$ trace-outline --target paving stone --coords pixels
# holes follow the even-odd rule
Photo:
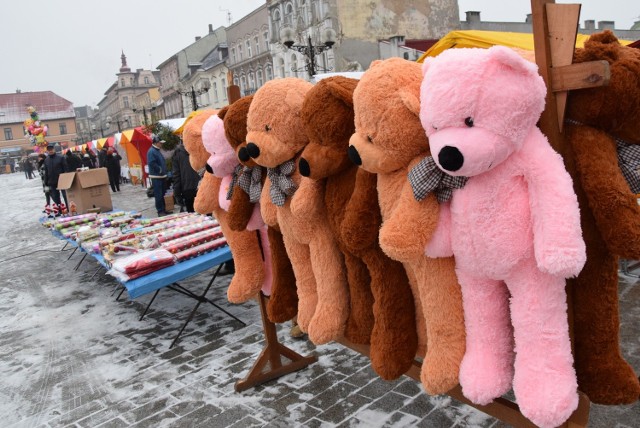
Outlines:
[[[360,410],[371,403],[370,399],[366,397],[356,394],[352,394],[339,400],[332,406],[328,407],[323,403],[319,403],[320,407],[327,410],[325,410],[316,417],[319,419],[334,424],[338,424],[342,421],[349,418],[352,415],[360,411]]]
[[[373,379],[374,380],[358,390],[358,394],[366,396],[373,400],[375,400],[392,391],[394,387],[398,385],[398,381],[386,381],[380,378]]]

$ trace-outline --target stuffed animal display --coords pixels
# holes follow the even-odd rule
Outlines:
[[[307,332],[314,343],[319,344],[340,338],[343,334],[349,311],[349,298],[343,259],[331,232],[324,203],[324,187],[319,183],[300,176],[297,164],[300,153],[308,143],[308,137],[304,130],[300,112],[306,94],[313,85],[301,79],[285,78],[269,81],[256,92],[250,107],[247,122],[247,151],[257,164],[267,168],[267,181],[263,189],[261,209],[265,222],[270,226],[278,225],[283,235],[284,241],[295,275],[299,301],[298,310],[298,322],[302,330]],[[271,206],[276,208],[274,216]]]
[[[477,404],[487,404],[513,387],[522,414],[541,427],[554,427],[565,421],[578,406],[577,386],[568,328],[565,278],[578,275],[586,260],[585,245],[581,235],[579,209],[571,178],[565,169],[562,159],[551,147],[536,125],[544,107],[546,87],[535,66],[507,48],[495,46],[489,49],[464,49],[450,50],[424,62],[420,117],[428,138],[433,161],[441,172],[451,177],[452,189],[437,189],[436,193],[452,191],[450,202],[443,202],[436,231],[425,252],[432,257],[455,256],[457,274],[462,289],[467,345],[460,371],[460,382],[465,396]]]
[[[413,302],[406,276],[401,265],[387,258],[380,249],[376,239],[381,220],[376,193],[376,179],[374,175],[356,167],[347,156],[348,142],[354,131],[353,92],[359,81],[339,76],[322,79],[306,94],[301,113],[304,126],[310,141],[303,151],[298,164],[301,174],[314,180],[324,181],[325,193],[324,200],[331,230],[345,260],[350,297],[350,311],[344,336],[355,343],[370,343],[370,355],[373,369],[384,379],[395,379],[408,370],[416,354],[417,340],[413,310]]]
[[[430,239],[438,221],[439,209],[435,197],[431,196],[419,203],[412,196],[407,179],[410,164],[428,153],[429,145],[418,117],[421,75],[420,64],[396,58],[375,62],[363,76],[354,93],[355,133],[350,141],[349,155],[353,161],[367,171],[377,174],[377,188],[383,223],[380,232],[380,246],[390,257],[403,263],[411,284],[415,301],[419,345],[418,354],[425,357],[421,371],[421,381],[428,392],[435,394],[445,393],[458,384],[459,365],[465,350],[465,337],[461,294],[455,273],[453,258],[431,259],[425,256],[424,247]],[[396,288],[396,299],[399,292]]]
[[[240,231],[245,230],[253,216],[260,213],[259,202],[263,184],[266,178],[266,170],[254,162],[246,153],[247,116],[253,96],[249,95],[238,100],[218,113],[219,117],[224,120],[224,130],[228,142],[236,153],[239,163],[234,172],[233,189],[227,196],[230,200],[228,215],[230,229]],[[272,322],[279,323],[290,320],[296,315],[298,302],[295,284],[295,277],[284,244],[281,232],[274,227],[268,227],[267,231],[271,257],[272,284],[270,298],[267,304],[267,315]]]
[[[635,194],[640,193],[640,178],[637,171],[640,161],[637,156],[640,140],[640,50],[622,46],[612,32],[608,31],[590,37],[583,49],[576,49],[573,62],[604,60],[609,63],[611,79],[608,85],[597,88],[570,91],[566,116],[565,146],[563,152],[567,169],[572,176],[580,207],[582,228],[587,249],[587,263],[577,278],[568,280],[572,284],[574,316],[573,326],[575,358],[579,389],[587,394],[591,401],[601,404],[628,404],[637,401],[640,395],[640,386],[636,373],[620,354],[618,300],[618,257],[640,260],[640,211]]]
[[[235,272],[228,289],[227,295],[230,302],[238,303],[243,302],[255,296],[262,286],[265,276],[261,252],[255,232],[241,231],[234,231],[229,228],[226,219],[226,211],[219,206],[219,197],[222,180],[207,171],[204,176],[203,181],[199,187],[194,206],[200,213],[212,213],[219,222],[223,233],[226,238],[234,258],[235,266]],[[189,160],[193,169],[197,171],[206,166],[209,155],[203,144],[203,128],[206,122],[213,117],[217,118],[217,111],[213,110],[200,112],[184,125],[183,136],[184,145],[189,155]]]

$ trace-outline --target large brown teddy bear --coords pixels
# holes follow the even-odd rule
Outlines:
[[[260,289],[264,280],[264,269],[262,263],[262,257],[255,232],[241,232],[233,231],[228,227],[227,214],[219,205],[218,198],[221,180],[207,172],[204,177],[205,182],[200,185],[196,199],[198,206],[194,203],[194,208],[203,213],[213,213],[220,224],[223,233],[228,243],[235,262],[235,273],[228,288],[227,295],[230,302],[235,303],[241,303],[255,296],[256,290]],[[204,147],[202,141],[202,128],[207,120],[218,113],[215,109],[202,112],[195,116],[184,126],[183,135],[184,144],[189,156],[190,164],[195,171],[205,167],[209,154]],[[203,193],[203,185],[206,185],[207,193]]]
[[[388,60],[375,62],[363,76],[354,94],[356,132],[351,139],[350,156],[354,162],[369,171],[377,174],[378,180],[377,186],[383,222],[380,234],[380,246],[390,257],[402,262],[409,276],[417,305],[419,337],[427,346],[421,372],[421,380],[428,393],[435,394],[445,393],[458,383],[459,366],[465,351],[464,321],[460,288],[455,273],[454,258],[430,259],[424,255],[425,245],[429,242],[438,220],[439,206],[433,194],[419,203],[414,199],[407,177],[409,169],[427,155],[429,146],[418,116],[420,87],[422,77],[420,64],[394,58]]]
[[[302,117],[310,142],[303,151],[299,163],[300,172],[304,176],[325,182],[325,203],[330,225],[336,240],[345,257],[350,292],[351,310],[344,336],[354,342],[371,343],[370,354],[373,369],[384,379],[394,379],[405,373],[409,369],[416,354],[417,340],[413,299],[404,270],[401,264],[386,257],[377,243],[377,235],[381,220],[377,197],[375,176],[355,166],[347,156],[348,142],[354,131],[353,94],[358,80],[337,76],[321,80],[307,93],[302,109]],[[354,219],[353,224],[348,224],[345,219]]]
[[[640,144],[640,50],[621,46],[612,32],[606,31],[592,36],[582,49],[576,49],[574,63],[604,59],[610,64],[611,78],[609,86],[571,91],[569,96],[565,128],[565,146],[561,149],[567,168],[574,180],[574,186],[580,205],[583,236],[587,246],[587,263],[577,278],[567,280],[572,285],[574,316],[573,324],[575,361],[579,387],[593,402],[601,404],[625,404],[635,402],[640,396],[640,386],[635,372],[621,356],[619,342],[618,287],[618,258],[640,259],[640,210],[634,194],[640,192],[637,170],[638,160],[630,165],[636,172],[631,174],[636,181],[632,191],[619,166],[619,157],[626,152],[625,146]]]
[[[269,81],[257,91],[251,104],[247,122],[247,152],[258,164],[267,168],[268,179],[263,189],[261,209],[265,222],[271,226],[278,225],[283,235],[286,249],[295,273],[299,301],[298,310],[298,322],[302,330],[307,332],[314,343],[319,344],[340,338],[343,334],[348,315],[349,299],[343,260],[331,233],[323,203],[324,189],[311,179],[301,177],[297,168],[298,157],[308,142],[299,113],[306,94],[313,85],[301,79],[286,78]],[[270,208],[275,205],[275,214]]]
[[[232,230],[241,231],[246,229],[257,202],[255,194],[252,202],[247,191],[260,192],[266,176],[266,170],[254,162],[246,153],[247,118],[253,95],[249,95],[238,100],[229,106],[222,109],[218,114],[224,122],[225,134],[229,143],[236,153],[240,164],[237,175],[243,174],[249,188],[243,183],[244,187],[236,183],[231,194],[231,200],[228,212],[229,225]],[[267,232],[271,253],[273,280],[270,297],[267,306],[267,313],[270,320],[277,323],[288,321],[296,315],[298,302],[296,291],[295,278],[284,244],[282,236],[279,230],[270,226]]]

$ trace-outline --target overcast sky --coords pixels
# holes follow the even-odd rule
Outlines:
[[[0,70],[0,93],[9,93],[19,89],[24,92],[50,90],[77,105],[96,105],[113,82],[120,66],[120,56],[123,49],[129,66],[133,70],[140,68],[152,69],[194,41],[196,36],[206,36],[209,23],[216,27],[228,25],[227,10],[235,22],[264,3],[264,0],[107,0],[1,0],[0,11],[4,21],[0,25],[0,57],[3,61]],[[636,20],[640,20],[640,0],[584,0],[580,20],[582,24],[585,19],[614,20],[617,28],[628,29]],[[464,19],[464,12],[470,10],[481,11],[481,19],[488,21],[523,21],[530,10],[530,0],[459,0],[460,16]]]

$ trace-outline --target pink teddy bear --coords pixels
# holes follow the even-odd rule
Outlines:
[[[424,62],[421,90],[420,118],[430,142],[432,172],[442,175],[440,183],[458,179],[452,190],[438,186],[435,191],[439,198],[449,192],[450,200],[441,204],[441,216],[433,238],[424,251],[430,257],[455,256],[457,274],[462,290],[466,332],[466,352],[461,365],[459,379],[464,395],[475,403],[484,405],[507,392],[512,386],[522,414],[541,427],[554,427],[565,421],[577,407],[578,395],[568,327],[565,279],[577,275],[585,264],[586,252],[581,232],[577,199],[560,155],[553,151],[546,138],[536,126],[545,104],[546,87],[534,64],[523,59],[510,49],[496,46],[489,49],[452,49]],[[427,182],[416,169],[414,190]]]
[[[212,115],[204,124],[202,130],[202,139],[204,147],[210,155],[207,163],[216,177],[221,178],[221,183],[218,198],[219,205],[224,211],[229,211],[230,201],[227,197],[232,178],[233,171],[239,163],[235,151],[229,143],[225,135],[223,120],[217,115]],[[263,262],[265,277],[262,287],[262,291],[266,296],[270,295],[272,282],[271,254],[267,232],[267,227],[261,217],[259,204],[255,204],[251,217],[247,225],[247,231],[258,231],[262,248]]]

